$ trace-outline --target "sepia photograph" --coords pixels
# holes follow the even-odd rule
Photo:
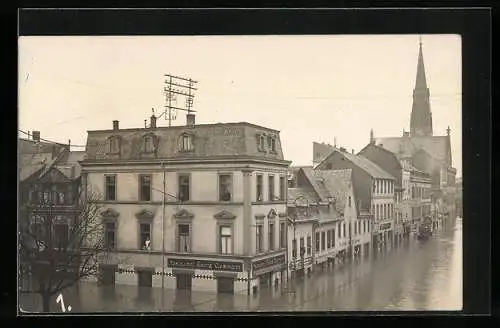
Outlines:
[[[461,311],[463,306],[462,219],[462,40],[459,34],[342,34],[334,35],[88,36],[19,36],[18,41],[18,293],[18,313],[162,313],[356,311]]]

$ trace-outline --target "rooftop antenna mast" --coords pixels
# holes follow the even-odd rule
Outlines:
[[[178,110],[186,111],[189,114],[196,111],[192,110],[194,99],[194,91],[198,89],[193,86],[198,82],[188,78],[166,74],[165,75],[165,84],[164,91],[166,99],[165,112],[164,112],[166,120],[170,121],[169,122],[169,128],[171,125],[172,121],[176,119],[177,111]],[[177,96],[180,95],[185,97],[185,106],[182,107],[172,106],[173,101],[177,106]]]

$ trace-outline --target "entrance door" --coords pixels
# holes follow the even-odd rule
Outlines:
[[[217,289],[218,293],[233,294],[234,294],[234,280],[233,278],[225,277],[218,277],[217,280]]]
[[[151,298],[152,282],[152,271],[148,270],[141,270],[137,272],[138,276],[138,293],[139,299],[147,299]]]
[[[192,275],[190,274],[177,274],[176,277],[176,285],[177,289],[186,290],[191,290],[192,284]]]
[[[259,280],[259,284],[264,287],[268,287],[271,286],[271,277],[272,277],[271,273],[266,273],[261,275]]]

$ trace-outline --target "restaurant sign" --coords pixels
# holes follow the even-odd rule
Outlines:
[[[240,262],[218,261],[200,260],[191,259],[174,258],[168,258],[167,262],[167,266],[173,268],[190,269],[209,270],[220,271],[239,272],[243,272],[243,264]]]
[[[263,259],[259,260],[256,261],[252,263],[252,269],[255,271],[263,269],[269,267],[285,263],[285,254],[280,254],[280,255]]]

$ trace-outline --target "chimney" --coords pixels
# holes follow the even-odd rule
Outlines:
[[[28,138],[27,136],[28,140],[29,140],[31,136],[31,134],[29,130],[27,133]]]
[[[370,144],[373,144],[374,142],[374,136],[373,129],[371,129],[370,132]]]
[[[154,114],[153,114],[150,119],[151,119],[151,120],[150,128],[156,128],[156,119],[157,119]]]
[[[114,120],[113,123],[113,130],[119,130],[119,122],[118,120]]]
[[[354,154],[354,149],[352,149],[352,154]]]
[[[189,113],[186,116],[186,125],[189,126],[194,126],[195,124],[195,114]]]
[[[403,131],[403,137],[409,137],[409,132],[408,132],[404,130]]]
[[[33,136],[32,136],[34,141],[39,142],[40,140],[40,131],[33,131],[32,134],[33,132]]]
[[[346,152],[346,149],[344,147],[340,147],[340,151],[342,152]]]

